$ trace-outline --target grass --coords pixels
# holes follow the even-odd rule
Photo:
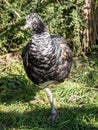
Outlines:
[[[96,56],[85,59],[80,57],[74,59],[73,64],[72,70],[70,76],[64,82],[57,85],[51,85],[49,86],[53,94],[57,111],[58,111],[59,119],[56,119],[55,122],[54,126],[51,126],[48,117],[50,112],[50,108],[48,100],[44,91],[45,90],[42,90],[37,86],[32,83],[27,77],[23,69],[22,63],[17,61],[13,62],[7,62],[7,65],[3,66],[5,65],[0,66],[0,130],[98,130],[98,58]]]

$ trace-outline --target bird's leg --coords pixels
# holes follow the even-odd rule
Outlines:
[[[54,124],[54,120],[57,115],[57,111],[55,109],[54,105],[51,91],[47,88],[45,88],[46,93],[50,103],[51,109],[51,116],[50,114],[51,123]]]

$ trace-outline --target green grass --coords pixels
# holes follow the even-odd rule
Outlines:
[[[90,58],[86,60],[82,58],[74,59],[73,64],[73,65],[70,76],[64,82],[57,85],[51,85],[49,86],[53,94],[55,102],[55,106],[58,112],[59,118],[55,120],[55,122],[54,126],[51,126],[48,117],[50,112],[50,108],[48,100],[44,90],[42,90],[37,86],[32,83],[27,77],[23,69],[22,63],[20,62],[8,62],[6,66],[0,66],[0,130],[98,130],[98,59],[95,55],[95,57],[90,57]]]

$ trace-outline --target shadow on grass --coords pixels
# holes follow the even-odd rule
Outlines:
[[[44,105],[42,106],[38,105],[38,103],[36,107],[33,107],[33,103],[28,106],[32,108],[31,109],[26,111],[26,109],[23,113],[11,111],[10,112],[0,111],[0,130],[20,130],[18,129],[27,130],[70,130],[98,130],[98,124],[97,126],[93,126],[93,124],[97,124],[98,121],[98,107],[88,106],[87,105],[80,108],[81,107],[74,107],[70,108],[62,107],[57,110],[60,118],[58,119],[56,119],[54,126],[51,126],[49,123],[48,117],[49,115],[50,109],[45,109]],[[23,75],[16,75],[6,74],[6,77],[5,75],[1,77],[0,82],[0,101],[3,105],[4,103],[7,105],[13,104],[13,102],[21,101],[23,102],[27,102],[33,100],[36,93],[37,92],[40,90],[38,86],[36,86]]]
[[[58,109],[59,117],[59,119],[56,119],[55,122],[54,126],[51,126],[49,123],[49,121],[46,114],[47,113],[51,110],[43,108],[38,108],[38,106],[35,110],[31,111],[22,113],[18,113],[10,112],[8,113],[0,112],[0,119],[1,123],[0,126],[0,130],[15,129],[32,130],[30,129],[35,130],[98,130],[98,128],[97,126],[93,126],[91,122],[89,122],[89,117],[91,119],[95,118],[98,122],[98,107],[93,107],[89,106],[91,107],[73,108],[62,108]]]
[[[34,85],[31,81],[26,78],[25,75],[17,75],[7,74],[7,75],[0,78],[0,102],[2,103],[11,104],[13,102],[17,101],[21,101],[26,102],[33,99],[36,94],[36,92],[40,90],[40,88],[39,87]]]
[[[0,130],[13,130],[13,129],[17,130],[21,129],[24,130],[55,130],[98,130],[98,127],[93,125],[96,122],[98,122],[98,107],[88,106],[79,107],[75,108],[76,107],[68,108],[60,108],[56,111],[58,111],[59,118],[57,119],[56,120],[54,126],[51,126],[49,122],[50,122],[48,118],[50,110],[51,109],[47,109],[46,110],[44,105],[41,106],[37,104],[35,107],[33,103],[28,103],[30,108],[32,109],[26,110],[22,113],[23,112],[5,111],[7,112],[1,111],[0,112]],[[9,75],[2,77],[0,80],[0,100],[1,104],[5,104],[4,103],[9,105],[13,104],[13,102],[21,101],[23,102],[27,102],[33,100],[36,94],[40,89],[36,86],[23,75]]]

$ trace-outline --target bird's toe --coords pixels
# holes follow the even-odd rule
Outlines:
[[[58,115],[56,111],[55,113],[51,113],[51,115],[49,117],[50,120],[52,125],[54,125],[54,122],[57,117],[58,119]]]

